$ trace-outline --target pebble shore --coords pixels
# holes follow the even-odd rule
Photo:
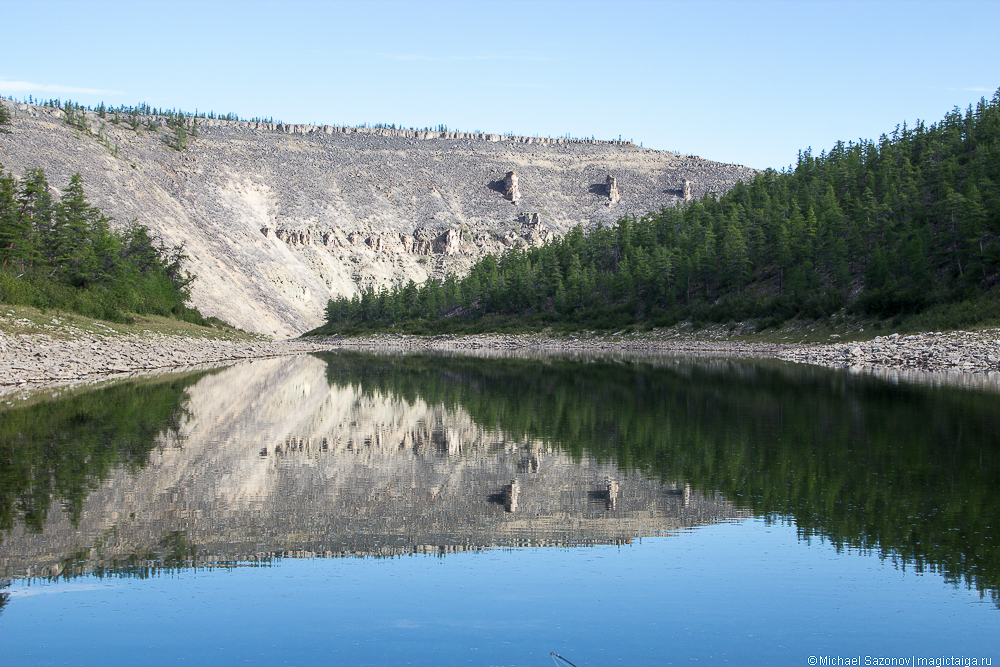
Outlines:
[[[483,350],[609,351],[622,351],[642,353],[769,358],[840,368],[876,367],[925,371],[954,370],[971,373],[1000,372],[1000,328],[982,331],[916,334],[907,336],[896,334],[877,337],[872,340],[846,343],[767,343],[730,340],[701,340],[664,338],[646,334],[631,334],[586,338],[575,337],[553,338],[536,335],[511,335],[429,336],[378,335],[361,338],[325,338],[327,347],[371,349],[395,348],[450,351]]]
[[[872,340],[846,343],[769,343],[658,337],[654,334],[615,334],[604,336],[549,337],[542,335],[409,336],[386,334],[357,338],[337,337],[280,341],[242,341],[196,338],[161,334],[90,336],[67,340],[43,334],[0,334],[0,394],[49,386],[87,384],[111,379],[241,361],[340,349],[366,350],[387,352],[436,351],[498,356],[513,353],[609,354],[614,353],[774,359],[875,374],[891,378],[917,381],[949,375],[950,382],[970,386],[1000,386],[1000,329],[880,336]]]
[[[310,341],[239,341],[152,334],[99,336],[68,340],[42,334],[0,335],[0,394],[50,386],[87,384],[139,375],[192,369],[198,367],[227,364],[247,359],[268,358],[323,350],[329,347]]]

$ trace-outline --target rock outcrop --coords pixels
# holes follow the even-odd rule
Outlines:
[[[517,203],[521,197],[519,186],[519,180],[516,171],[512,170],[506,173],[504,180],[505,197],[513,203]]]
[[[329,297],[462,273],[481,255],[565,232],[574,225],[612,224],[621,215],[639,215],[682,200],[678,184],[690,177],[692,197],[709,190],[723,192],[739,179],[750,177],[754,170],[634,146],[630,142],[554,139],[471,133],[354,128],[198,119],[199,135],[188,139],[188,150],[176,151],[162,139],[169,131],[162,117],[143,118],[137,130],[87,112],[87,121],[102,140],[66,125],[59,110],[2,101],[13,113],[12,135],[0,135],[0,165],[19,176],[25,168],[44,167],[55,196],[74,173],[81,173],[88,198],[122,226],[136,219],[170,246],[184,244],[190,271],[196,275],[191,301],[207,316],[216,316],[246,330],[284,338],[318,326]],[[524,210],[540,212],[540,227],[524,230],[517,214]],[[611,208],[604,178],[613,168],[620,200]]]
[[[606,184],[610,206],[611,205],[617,204],[621,199],[618,188],[616,178],[609,174],[606,180]]]
[[[693,182],[687,179],[682,179],[682,197],[685,202],[691,201],[693,197]]]
[[[539,212],[523,213],[519,218],[521,225],[519,237],[512,235],[507,244],[513,245],[522,238],[530,245],[535,246],[539,246],[549,241],[553,240],[555,235],[551,232],[546,232],[541,221]]]

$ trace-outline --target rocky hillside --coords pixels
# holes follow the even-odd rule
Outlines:
[[[0,164],[18,176],[25,168],[44,167],[53,188],[64,187],[73,173],[81,173],[90,200],[121,225],[136,218],[170,245],[184,244],[196,280],[192,303],[204,313],[257,333],[285,337],[319,326],[328,297],[354,294],[360,289],[407,283],[465,271],[478,256],[517,244],[537,244],[578,224],[609,223],[626,214],[641,214],[709,191],[722,192],[754,170],[622,143],[478,134],[299,125],[199,119],[198,134],[183,151],[171,147],[172,132],[160,116],[137,130],[87,112],[90,134],[65,124],[62,110],[3,101],[13,113],[12,135],[0,135]]]

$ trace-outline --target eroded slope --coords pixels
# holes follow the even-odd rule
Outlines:
[[[183,152],[171,148],[165,139],[171,133],[158,117],[156,130],[132,128],[87,114],[94,137],[64,124],[61,110],[4,102],[14,111],[13,134],[0,136],[0,163],[19,176],[25,168],[44,167],[54,188],[64,187],[72,173],[81,173],[90,200],[122,224],[134,219],[158,233],[168,245],[184,244],[196,280],[192,301],[206,316],[214,315],[246,330],[284,337],[318,326],[329,297],[465,271],[480,255],[517,244],[539,243],[578,224],[610,223],[625,214],[641,214],[682,200],[686,178],[695,197],[709,191],[722,192],[753,170],[615,142],[586,142],[475,134],[402,131],[200,120],[198,135]],[[519,196],[514,203],[505,196],[503,180],[509,170],[518,173]],[[615,176],[619,201],[613,202],[605,179]]]

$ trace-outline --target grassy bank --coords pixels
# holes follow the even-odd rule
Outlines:
[[[199,338],[230,340],[263,340],[263,337],[237,329],[215,318],[208,318],[205,325],[154,315],[147,316],[131,315],[127,321],[113,322],[53,309],[41,309],[25,306],[0,305],[0,335],[22,335],[43,334],[60,339],[71,339],[87,336],[117,336],[148,333]]]

